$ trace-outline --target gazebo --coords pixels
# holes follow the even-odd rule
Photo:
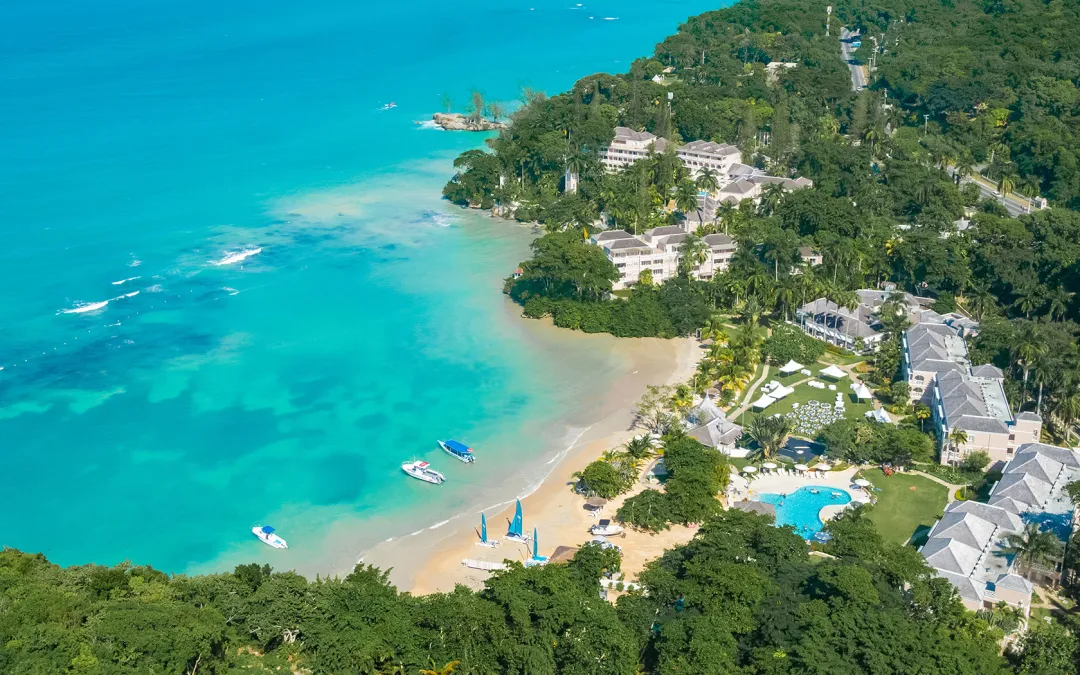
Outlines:
[[[866,385],[862,383],[858,383],[853,386],[853,392],[858,400],[870,400],[872,397],[872,393]]]

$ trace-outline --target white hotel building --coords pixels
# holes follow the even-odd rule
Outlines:
[[[621,290],[638,282],[641,273],[646,269],[650,269],[655,283],[660,283],[677,276],[682,246],[689,234],[682,228],[675,226],[665,226],[648,230],[641,239],[622,230],[610,230],[597,233],[590,238],[591,243],[603,248],[608,258],[618,269],[621,278],[613,284],[613,290]],[[699,279],[706,280],[727,269],[736,249],[736,244],[729,236],[722,234],[711,234],[702,238],[709,249],[707,259],[694,270],[694,276]]]

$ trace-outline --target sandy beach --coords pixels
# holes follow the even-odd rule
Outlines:
[[[649,384],[672,384],[689,379],[701,357],[701,349],[694,339],[637,339],[618,342],[618,347],[634,364],[632,371],[616,382],[604,400],[590,403],[595,412],[594,422],[588,430],[552,469],[547,479],[533,492],[522,499],[525,531],[538,528],[540,555],[550,555],[560,546],[578,547],[592,538],[587,529],[598,519],[583,509],[584,499],[571,490],[570,476],[610,449],[618,447],[643,431],[631,429],[633,405]],[[496,549],[477,545],[480,514],[471,517],[461,517],[440,529],[438,540],[411,537],[383,543],[364,553],[364,562],[390,570],[391,581],[401,589],[419,594],[452,590],[457,583],[479,589],[489,573],[464,567],[461,560],[468,558],[496,562],[506,559],[523,561],[532,551],[524,545],[505,541]],[[623,568],[629,580],[649,560],[664,550],[693,536],[691,528],[677,527],[658,535],[631,532],[614,540],[624,549]],[[490,538],[502,538],[515,507],[511,504],[503,508],[486,511]],[[623,500],[646,487],[638,484],[630,493],[608,503],[600,517],[613,515]],[[560,330],[553,327],[546,327],[539,330]]]

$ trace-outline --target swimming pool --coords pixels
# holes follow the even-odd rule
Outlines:
[[[818,515],[822,508],[829,505],[847,505],[851,500],[850,494],[842,489],[811,485],[802,487],[786,496],[774,493],[761,493],[761,501],[775,505],[777,511],[776,526],[792,525],[799,535],[807,540],[822,529],[823,524]]]

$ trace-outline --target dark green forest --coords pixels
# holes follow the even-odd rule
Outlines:
[[[345,578],[309,581],[296,574],[248,564],[226,574],[172,577],[143,566],[57,568],[43,557],[5,549],[0,557],[0,671],[9,675],[68,673],[172,673],[184,675],[265,672],[408,674],[424,673],[632,675],[638,673],[806,674],[875,673],[982,675],[1013,672],[1052,675],[1076,672],[1077,640],[1060,627],[1036,626],[1009,660],[998,654],[996,629],[963,608],[947,580],[934,578],[915,549],[884,543],[861,511],[829,524],[835,538],[826,549],[830,557],[809,554],[807,544],[788,528],[774,528],[769,518],[731,510],[713,516],[690,543],[667,552],[640,575],[644,592],[626,593],[613,604],[600,598],[600,575],[619,571],[619,554],[586,544],[569,563],[526,569],[518,565],[494,575],[478,593],[459,586],[453,593],[416,597],[398,592],[378,569],[360,566]]]

